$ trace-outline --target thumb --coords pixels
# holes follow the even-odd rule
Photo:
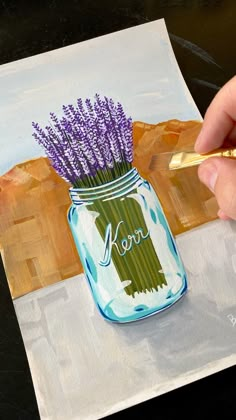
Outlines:
[[[198,169],[198,174],[201,181],[214,193],[220,209],[219,216],[222,214],[229,217],[229,218],[236,219],[236,161],[232,159],[228,158],[221,158],[213,157],[209,158],[200,165]]]

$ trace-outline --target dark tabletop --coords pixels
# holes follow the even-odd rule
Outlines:
[[[235,74],[236,60],[236,0],[227,0],[107,0],[0,0],[0,64],[23,58],[75,43],[98,36],[164,17],[178,63],[190,91],[203,117],[211,100],[223,84]],[[21,335],[10,296],[2,264],[0,264],[0,420],[38,420],[39,416],[30,372]],[[200,418],[211,418],[215,415],[223,415],[225,419],[236,419],[236,366],[230,368],[146,402],[113,415],[112,419],[129,417],[159,419],[171,419],[180,416],[185,419]],[[153,414],[146,415],[150,408]],[[236,340],[236,325],[234,331]]]

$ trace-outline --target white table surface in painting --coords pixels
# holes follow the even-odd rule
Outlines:
[[[230,222],[215,221],[178,237],[177,241],[187,272],[189,284],[189,292],[170,309],[141,321],[123,325],[109,323],[103,319],[96,309],[85,278],[79,276],[27,295],[14,301],[15,308],[23,336],[30,365],[42,420],[57,420],[98,419],[226,368],[236,363],[236,327],[232,321],[236,316],[236,223]]]

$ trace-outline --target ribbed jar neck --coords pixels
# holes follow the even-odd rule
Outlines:
[[[126,194],[130,192],[142,182],[142,179],[136,168],[132,168],[132,169],[122,176],[110,182],[96,187],[86,188],[70,188],[69,192],[72,202],[77,205],[81,204],[94,202],[96,200],[107,200],[116,198],[121,197]]]

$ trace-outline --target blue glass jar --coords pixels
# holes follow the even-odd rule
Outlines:
[[[187,283],[185,270],[177,249],[176,244],[156,194],[150,183],[141,177],[136,168],[132,169],[121,177],[101,186],[83,189],[71,188],[70,193],[72,204],[68,213],[68,220],[80,258],[96,304],[105,319],[115,322],[124,323],[141,319],[161,311],[175,303],[187,291]]]

